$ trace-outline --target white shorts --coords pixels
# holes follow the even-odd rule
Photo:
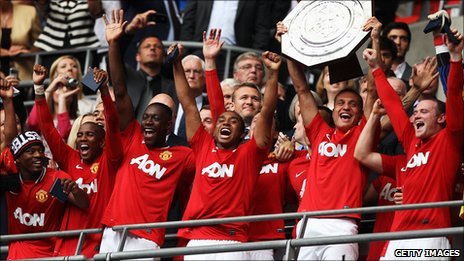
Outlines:
[[[310,238],[343,235],[358,235],[358,227],[355,220],[347,218],[309,218],[306,225],[303,238]],[[326,245],[303,247],[300,248],[298,256],[298,260],[358,260],[358,243],[347,243],[349,244]],[[300,235],[301,226],[303,221],[299,221],[297,225],[297,235]]]
[[[247,252],[248,256],[248,260],[270,261],[272,261],[274,260],[274,250],[272,249],[265,249],[263,250],[257,250],[249,251]]]
[[[183,260],[248,260],[248,256],[246,250],[241,252],[229,252],[215,253],[207,254],[185,255]],[[216,245],[237,244],[242,243],[238,241],[218,240],[190,240],[187,245],[187,247],[192,247],[207,246]]]
[[[100,248],[100,253],[116,252],[118,251],[118,247],[121,241],[122,237],[122,231],[113,231],[110,227],[105,228],[102,236],[102,240]],[[128,233],[123,250],[124,251],[140,250],[144,250],[159,249],[160,247],[155,242],[136,236],[132,234]],[[139,260],[160,260],[160,258],[147,258],[145,259],[136,259]]]
[[[433,238],[418,238],[414,239],[394,240],[388,242],[387,249],[385,253],[385,256],[380,258],[380,260],[449,260],[452,258],[444,257],[430,256],[430,253],[427,253],[425,249],[451,249],[450,243],[446,237],[437,237]],[[414,256],[412,252],[406,252],[405,249],[410,250],[414,250]]]

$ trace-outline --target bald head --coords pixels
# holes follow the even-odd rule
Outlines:
[[[159,103],[163,104],[167,106],[171,109],[173,122],[175,122],[175,120],[177,116],[177,107],[172,97],[164,93],[160,93],[160,94],[155,95],[150,101],[148,105],[155,103]]]

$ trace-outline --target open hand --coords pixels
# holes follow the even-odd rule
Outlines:
[[[124,12],[121,8],[120,10],[113,10],[112,13],[111,21],[108,21],[108,20],[105,14],[103,14],[103,19],[105,23],[106,27],[106,39],[108,43],[116,41],[118,41],[121,37],[124,31],[125,26],[127,25],[127,21],[123,21]]]
[[[414,65],[413,68],[412,72],[411,77],[413,81],[413,87],[419,89],[421,92],[425,90],[430,87],[432,82],[439,77],[439,73],[437,70],[437,66],[438,66],[437,62],[436,57],[426,57],[423,63],[422,69],[418,70],[417,65]]]
[[[125,33],[132,34],[136,32],[138,30],[143,28],[147,26],[152,26],[156,25],[156,22],[152,21],[148,21],[148,19],[149,15],[154,14],[157,12],[154,10],[149,10],[145,12],[138,14],[132,19],[125,29]]]
[[[206,60],[207,59],[215,59],[219,53],[224,43],[224,41],[220,42],[221,33],[221,29],[218,29],[215,28],[211,29],[208,37],[207,38],[206,33],[204,30],[203,35],[203,54]]]

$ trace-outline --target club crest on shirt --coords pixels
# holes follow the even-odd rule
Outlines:
[[[98,170],[99,166],[99,163],[95,163],[91,166],[90,171],[91,169],[91,173],[96,174]]]
[[[45,190],[41,189],[40,190],[36,192],[35,196],[37,201],[41,203],[44,203],[48,198],[48,194]]]
[[[160,153],[159,157],[161,157],[159,158],[165,161],[170,160],[168,159],[172,158],[172,153],[169,151],[165,151],[161,153]]]

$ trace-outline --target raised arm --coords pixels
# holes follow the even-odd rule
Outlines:
[[[39,121],[39,125],[41,132],[44,136],[53,155],[54,159],[59,165],[61,169],[68,170],[68,153],[73,150],[65,143],[57,129],[55,128],[52,117],[45,98],[43,83],[47,75],[47,70],[44,66],[36,64],[33,68],[33,77],[35,96],[35,104],[37,112],[37,116]]]
[[[377,99],[374,104],[371,114],[357,141],[354,153],[354,157],[362,164],[372,170],[378,173],[383,173],[382,164],[382,159],[380,153],[376,152],[376,134],[378,130],[379,125],[381,116],[385,114],[385,111],[382,106],[380,99]]]
[[[120,52],[119,41],[123,34],[124,28],[127,22],[123,20],[124,11],[122,10],[113,10],[111,19],[111,23],[107,18],[106,15],[102,15],[106,25],[106,38],[109,46],[108,51],[110,73],[116,101],[116,106],[119,118],[119,127],[121,131],[125,130],[130,123],[135,119],[135,114],[131,99],[127,91],[125,70],[124,69],[124,64]]]
[[[10,144],[13,139],[17,134],[16,120],[14,107],[13,100],[13,88],[10,83],[4,79],[0,79],[0,97],[3,101],[4,112],[5,116],[4,121],[4,135],[5,139],[0,142],[0,152],[7,146]]]
[[[210,32],[209,37],[206,37],[206,32],[203,32],[203,53],[205,60],[206,81],[206,85],[208,96],[208,100],[210,105],[213,125],[211,129],[215,128],[216,121],[221,114],[225,112],[225,108],[223,95],[216,69],[216,59],[225,41],[220,42],[221,29],[211,29]]]
[[[172,52],[176,46],[179,48],[179,54],[177,58],[173,63],[174,83],[175,81],[176,92],[177,96],[185,114],[186,131],[186,135],[187,141],[190,141],[193,137],[198,128],[202,126],[200,115],[197,107],[196,106],[195,96],[188,84],[181,61],[181,57],[184,51],[184,47],[179,44],[172,44],[168,49],[168,54]]]
[[[459,44],[455,44],[450,41],[447,41],[447,46],[449,50],[450,54],[450,69],[448,77],[448,87],[446,107],[446,121],[447,127],[445,128],[449,131],[456,131],[462,133],[464,126],[463,118],[464,110],[464,103],[462,95],[463,87],[463,77],[462,54],[463,49],[464,45],[463,35],[455,29],[451,29],[451,30],[455,37],[459,40]]]
[[[278,74],[279,68],[281,63],[281,59],[277,54],[267,51],[262,54],[262,58],[264,63],[268,70],[268,80],[266,81],[264,97],[263,104],[259,117],[258,116],[253,136],[257,145],[260,149],[269,148],[272,144],[272,127],[273,117],[277,102]]]

